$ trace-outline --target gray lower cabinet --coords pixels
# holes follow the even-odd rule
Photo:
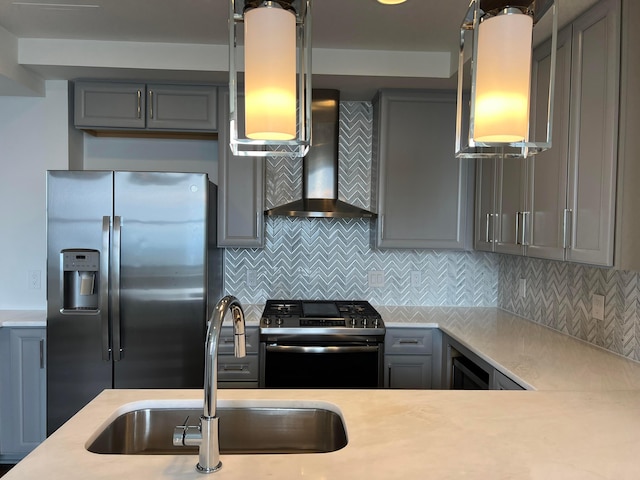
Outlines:
[[[264,245],[264,197],[265,163],[264,158],[233,155],[229,146],[230,137],[228,108],[229,102],[229,93],[227,88],[219,88],[219,98],[218,171],[218,247],[229,247],[259,248]],[[242,111],[241,104],[238,111]]]
[[[217,132],[217,87],[209,85],[157,84],[121,82],[76,81],[74,85],[74,125],[78,128],[87,129],[164,131],[179,132]]]
[[[45,342],[46,332],[45,328],[24,328],[2,327],[0,331],[0,409],[0,461],[17,461],[25,456],[46,438],[46,397]]]
[[[438,329],[428,328],[387,327],[385,339],[384,372],[384,384],[386,388],[411,389],[428,389],[437,388],[439,383],[439,375],[433,375],[439,368],[439,356],[433,353],[439,350],[440,334]]]
[[[470,161],[455,159],[455,149],[456,93],[413,90],[381,90],[373,101],[374,121],[372,193],[377,200],[378,219],[372,223],[374,245],[379,248],[419,248],[464,249],[469,247],[471,237],[470,194]]]
[[[233,353],[234,345],[234,338],[233,327],[229,326],[223,326],[221,332],[218,359],[218,388],[258,388],[259,362],[259,330],[257,326],[248,326],[245,331],[246,341],[246,356],[242,358],[236,358]]]

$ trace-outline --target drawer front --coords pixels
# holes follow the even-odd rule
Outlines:
[[[248,355],[243,358],[237,358],[232,355],[220,355],[218,359],[218,381],[252,381],[257,382],[259,373],[259,357],[256,355]]]
[[[385,354],[392,354],[396,355],[409,354],[431,354],[433,351],[433,328],[387,328],[385,339]]]
[[[234,341],[233,326],[223,326],[221,332],[219,347],[219,354],[229,354],[233,355],[234,349]],[[246,341],[246,354],[257,354],[259,349],[259,330],[257,326],[246,327],[245,333]]]

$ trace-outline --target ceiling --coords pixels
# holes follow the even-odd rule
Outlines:
[[[79,77],[156,79],[190,81],[225,81],[226,77],[221,68],[164,65],[160,62],[142,67],[128,65],[124,68],[116,63],[92,61],[119,51],[118,46],[143,45],[147,48],[167,48],[171,44],[197,49],[201,47],[226,46],[228,42],[227,18],[229,3],[225,0],[0,0],[0,26],[18,39],[18,64],[46,79],[71,79]],[[378,87],[454,88],[460,25],[470,0],[408,0],[403,4],[392,6],[381,5],[374,0],[313,0],[314,86],[340,88],[346,97],[354,99],[370,98]],[[598,0],[557,0],[559,7],[559,24],[564,25]],[[422,74],[418,64],[429,61],[435,54],[452,61],[435,73],[427,69]],[[330,59],[339,52],[349,52],[342,61],[348,66],[332,68]],[[82,48],[95,48],[95,54],[73,57],[73,52]],[[49,52],[50,62],[38,57],[37,51],[44,52],[49,44],[53,50]],[[370,65],[352,69],[357,63],[367,59]],[[320,50],[317,58],[325,62],[316,70],[316,50]]]

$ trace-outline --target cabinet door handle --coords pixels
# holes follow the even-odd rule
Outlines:
[[[141,90],[138,89],[137,92],[137,118],[140,119],[141,117],[141,98],[142,94]]]
[[[153,108],[153,91],[151,90],[149,90],[149,118],[153,119],[154,115]]]
[[[515,217],[515,242],[516,246],[521,244],[520,237],[519,232],[520,234],[520,224],[521,212],[516,212]]]
[[[45,341],[44,339],[40,339],[39,347],[40,351],[39,350],[40,356],[40,369],[44,369],[45,367]]]
[[[485,219],[485,242],[488,243],[493,243],[493,236],[492,234],[490,235],[492,229],[493,221],[493,214],[491,213],[487,213]]]
[[[530,217],[530,212],[526,211],[521,213],[522,219],[522,239],[521,241],[522,245],[529,245],[529,239]]]
[[[410,344],[415,345],[419,344],[419,340],[415,339],[400,339],[398,343],[401,344]]]
[[[563,216],[563,248],[571,248],[572,218],[572,209],[564,209]]]

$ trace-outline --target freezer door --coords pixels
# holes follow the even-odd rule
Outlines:
[[[119,314],[112,317],[114,336],[114,388],[201,388],[203,384],[203,366],[206,301],[206,241],[208,178],[203,174],[141,172],[115,172],[114,221],[120,221],[119,291]]]
[[[47,174],[47,421],[47,430],[49,435],[105,388],[112,388],[112,365],[109,359],[107,271],[109,248],[109,228],[113,202],[112,192],[113,176],[111,172],[87,172],[51,171]],[[100,263],[92,262],[90,266],[77,265],[69,256],[76,252],[80,258],[85,250]],[[92,288],[96,288],[95,302],[87,306],[78,299],[87,298]],[[69,276],[66,281],[69,292],[64,291],[65,267]],[[72,296],[74,287],[79,297]],[[78,272],[70,271],[77,266]]]

